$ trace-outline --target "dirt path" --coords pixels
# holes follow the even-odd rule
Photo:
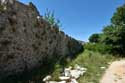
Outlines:
[[[125,60],[120,60],[122,61],[116,61],[112,63],[106,71],[100,82],[101,83],[125,83]]]

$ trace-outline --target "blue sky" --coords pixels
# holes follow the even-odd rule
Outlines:
[[[67,34],[79,40],[88,41],[88,37],[92,34],[101,32],[102,28],[107,25],[110,24],[110,19],[118,6],[121,6],[124,2],[125,4],[124,0],[19,0],[24,3],[33,2],[35,4],[39,11],[41,15],[44,15],[46,11],[47,7],[50,10],[54,10],[56,18],[60,19],[62,26],[62,30]]]

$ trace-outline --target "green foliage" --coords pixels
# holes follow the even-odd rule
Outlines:
[[[117,8],[117,10],[114,14],[111,20],[112,24],[118,25],[125,24],[125,4],[122,6]]]
[[[124,34],[125,36],[125,25],[111,25],[109,26],[108,26],[103,29],[103,33],[105,36],[103,38],[102,43],[104,43],[104,44],[112,46],[112,52],[113,54],[117,54],[121,55],[125,54],[124,49],[125,51],[125,39]]]
[[[103,75],[103,74],[105,70],[106,69],[102,69],[99,67],[106,67],[107,68],[108,67],[108,63],[114,61],[115,60],[115,56],[114,58],[113,56],[108,54],[104,54],[104,55],[97,52],[94,52],[86,50],[85,52],[79,55],[79,57],[78,57],[73,61],[71,63],[72,65],[77,64],[78,64],[86,68],[87,68],[87,72],[81,77],[79,79],[79,83],[99,83],[99,81]]]
[[[60,21],[60,20],[55,18],[54,11],[49,11],[47,8],[46,14],[45,12],[44,18],[46,21],[50,23],[50,25],[60,27],[61,26]]]
[[[0,5],[0,12],[3,12],[4,10],[4,6],[2,5]]]
[[[100,39],[100,34],[94,34],[89,37],[89,41],[93,43],[98,43]]]
[[[106,54],[111,53],[111,49],[112,49],[110,45],[109,46],[101,43],[93,43],[95,44],[91,43],[88,43],[84,45],[84,48],[90,50],[97,52],[99,52],[103,54]]]
[[[104,27],[103,32],[103,36],[101,42],[102,40],[102,43],[108,44],[112,43],[113,45],[113,40],[111,40],[115,38],[112,36],[116,36],[114,34],[115,29],[111,24],[110,26]]]
[[[116,11],[111,19],[111,25],[109,25],[105,27],[104,28],[102,33],[98,34],[93,34],[92,37],[91,35],[89,39],[91,43],[92,41],[92,43],[94,42],[95,44],[87,44],[86,47],[88,49],[92,48],[90,49],[96,51],[103,53],[103,52],[110,53],[117,55],[115,54],[122,55],[122,57],[125,53],[125,36],[124,38],[125,32],[125,5],[122,6],[116,9],[118,10]]]

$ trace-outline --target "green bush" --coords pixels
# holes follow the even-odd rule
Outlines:
[[[102,31],[102,33],[96,34],[92,34],[89,39],[90,42],[94,44],[88,44],[87,43],[86,48],[89,49],[100,52],[108,52],[114,54],[112,55],[116,55],[125,56],[125,36],[124,38],[125,32],[125,5],[124,5],[120,7],[119,6],[111,19],[111,24],[105,27],[104,28]]]
[[[84,45],[84,48],[92,51],[99,52],[103,54],[107,54],[112,52],[112,46],[104,45],[106,44],[96,43],[88,43]]]
[[[59,19],[55,18],[55,16],[54,11],[51,11],[47,9],[46,14],[45,12],[44,19],[48,22],[49,22],[50,25],[54,26],[61,27],[61,24]]]
[[[2,5],[0,5],[0,12],[3,12],[4,10],[4,6]]]

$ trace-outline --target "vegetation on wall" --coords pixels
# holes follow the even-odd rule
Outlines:
[[[3,12],[4,10],[4,6],[2,5],[0,5],[0,12]]]
[[[50,25],[54,26],[61,27],[61,24],[59,19],[55,18],[55,16],[54,11],[51,11],[47,9],[45,15],[44,14],[44,19],[48,22],[49,22]]]

